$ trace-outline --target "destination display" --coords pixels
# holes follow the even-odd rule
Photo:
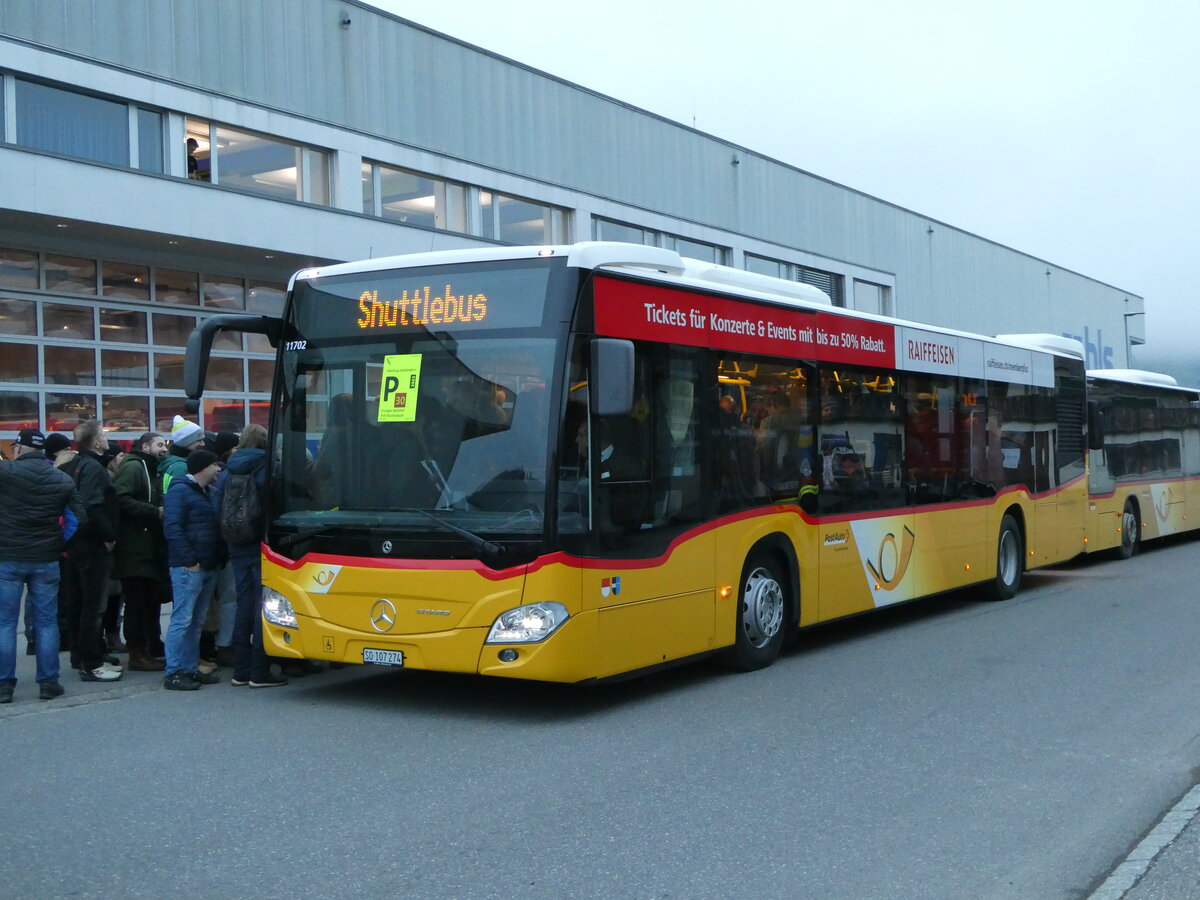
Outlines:
[[[657,286],[599,277],[594,280],[596,331],[609,336],[798,358],[849,365],[904,370],[1043,386],[1053,386],[1052,358],[1026,350],[955,335],[853,317],[818,309],[806,310],[703,295]]]
[[[295,290],[302,300],[295,304],[303,333],[310,339],[320,335],[365,335],[418,330],[453,331],[536,327],[541,324],[550,272],[545,265],[536,267],[475,270],[461,267],[444,274],[422,275],[403,270],[394,270],[321,278],[297,282]]]

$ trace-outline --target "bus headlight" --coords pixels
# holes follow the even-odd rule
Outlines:
[[[290,602],[285,596],[270,588],[264,587],[262,593],[263,614],[269,623],[293,629],[298,628],[298,621],[294,610]]]
[[[564,605],[556,602],[543,602],[520,606],[504,612],[494,622],[484,643],[491,644],[518,643],[531,643],[543,641],[556,631],[570,616]]]

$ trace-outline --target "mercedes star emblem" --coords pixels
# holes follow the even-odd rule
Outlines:
[[[380,599],[373,605],[370,615],[370,623],[375,630],[382,633],[389,632],[396,623],[396,609],[393,603],[386,599]]]
[[[392,542],[389,540],[385,540],[382,544],[382,550],[384,554],[389,554],[392,552],[393,546]]]

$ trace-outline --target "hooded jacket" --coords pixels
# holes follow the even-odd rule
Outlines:
[[[54,468],[40,450],[24,454],[13,461],[0,461],[0,506],[4,507],[6,522],[0,529],[0,561],[45,563],[57,561],[65,547],[64,531],[60,521],[68,512],[82,524],[86,524],[87,516],[70,476]]]

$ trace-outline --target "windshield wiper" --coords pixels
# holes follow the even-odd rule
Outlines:
[[[331,530],[338,526],[330,525],[324,525],[298,531],[292,534],[283,536],[275,542],[281,548],[287,548],[313,537]]]
[[[439,527],[463,538],[479,551],[481,560],[487,563],[499,562],[505,554],[504,546],[488,540],[472,532],[448,522],[423,509],[412,508],[405,511],[415,512],[430,520]]]

